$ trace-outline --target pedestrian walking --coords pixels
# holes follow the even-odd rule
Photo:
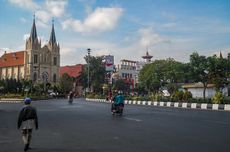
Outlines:
[[[38,127],[38,120],[37,113],[35,108],[31,106],[31,99],[26,97],[24,101],[25,105],[21,110],[18,117],[18,122],[17,126],[19,130],[21,127],[22,134],[22,138],[24,145],[24,150],[25,152],[30,149],[31,149],[30,146],[32,136],[32,132],[33,128],[36,128],[37,131]]]

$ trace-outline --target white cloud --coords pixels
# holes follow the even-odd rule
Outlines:
[[[39,6],[34,2],[32,1],[34,0],[8,0],[9,2],[13,4],[22,8],[23,8],[34,11],[35,10],[39,8]]]
[[[36,18],[37,18],[45,23],[48,23],[50,20],[52,16],[51,14],[46,11],[42,10],[40,10],[36,12]]]
[[[161,36],[152,29],[154,28],[149,27],[151,28],[147,27],[149,28],[145,28],[139,29],[138,33],[139,31],[140,37],[139,44],[144,47],[151,46],[153,46],[160,43],[164,42],[168,42],[170,41],[166,39]]]
[[[87,17],[83,22],[79,20],[69,19],[65,20],[62,24],[62,26],[64,30],[69,29],[71,29],[75,31],[76,32],[88,33],[91,32],[102,32],[106,31],[111,30],[116,26],[122,14],[123,10],[122,8],[112,7],[108,8],[98,8],[92,13],[87,16]]]
[[[68,1],[66,0],[46,0],[46,8],[47,6],[46,10],[50,12],[52,15],[52,16],[57,17],[62,17],[65,13],[65,8],[68,3]]]
[[[28,21],[23,17],[21,17],[20,20],[21,22],[26,23]]]
[[[25,35],[24,33],[23,40],[25,41],[30,37],[30,33],[26,33]]]
[[[49,22],[51,22],[51,19],[52,17],[61,18],[66,14],[66,10],[65,9],[68,3],[68,0],[47,0],[39,5],[35,2],[32,0],[9,0],[10,3],[27,10],[29,10],[33,13],[35,13],[36,17],[37,26],[40,27],[45,28],[49,27]],[[19,19],[23,22],[25,22],[27,21],[23,18]]]

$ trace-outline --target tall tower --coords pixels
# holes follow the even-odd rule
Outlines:
[[[33,22],[30,34],[30,36],[26,41],[26,50],[32,50],[32,49],[36,50],[40,50],[41,48],[41,42],[39,42],[37,35],[37,33],[35,21],[35,16],[34,14]]]
[[[59,76],[60,60],[60,47],[56,40],[54,25],[54,20],[52,20],[52,27],[51,29],[50,38],[47,46],[51,53],[51,67],[50,78],[53,83],[55,83],[59,81]]]
[[[39,75],[38,76],[39,67],[38,67],[40,63],[38,62],[40,62],[39,58],[39,54],[41,49],[41,42],[38,40],[36,27],[35,20],[35,16],[34,14],[33,22],[30,34],[30,36],[26,41],[26,48],[25,65],[26,65],[25,69],[25,73],[26,79],[29,79],[35,81],[37,80]]]
[[[147,51],[145,56],[142,56],[142,58],[146,60],[146,63],[150,63],[151,62],[151,58],[154,56],[149,55],[148,51]]]

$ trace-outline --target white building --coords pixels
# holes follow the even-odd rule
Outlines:
[[[186,89],[190,92],[191,92],[193,97],[196,98],[203,98],[203,92],[204,88],[202,83],[195,83],[193,84],[186,84],[181,87],[185,89]],[[207,89],[206,87],[205,97],[207,98],[211,98],[215,95],[216,91],[215,85],[213,84],[208,84]],[[228,88],[227,87],[223,89],[223,95],[225,96],[229,96],[228,92]]]

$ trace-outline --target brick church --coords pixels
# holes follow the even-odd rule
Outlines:
[[[35,21],[34,17],[30,35],[30,36],[26,41],[25,50],[16,52],[11,52],[9,53],[5,52],[0,58],[0,79],[4,79],[11,78],[19,80],[22,79],[31,80],[35,83],[42,83],[44,82],[54,84],[59,82],[60,57],[60,47],[56,40],[54,27],[54,23],[52,21],[52,25],[49,42],[43,46],[41,46],[41,40],[38,39]]]

